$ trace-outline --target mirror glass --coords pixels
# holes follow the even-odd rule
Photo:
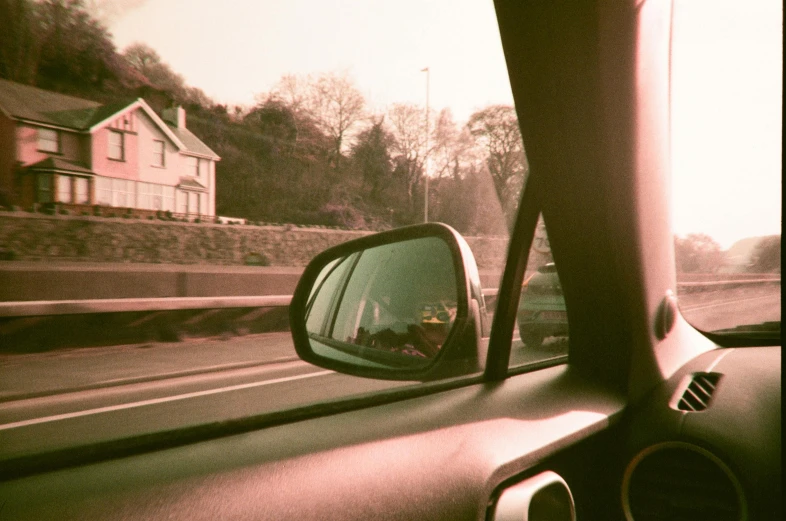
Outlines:
[[[362,250],[331,261],[319,273],[312,288],[306,310],[305,325],[315,354],[334,359],[372,366],[424,368],[439,353],[456,320],[458,292],[453,256],[447,243],[442,238],[428,237],[402,241]]]

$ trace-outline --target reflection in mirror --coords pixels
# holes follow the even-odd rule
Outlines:
[[[317,353],[334,359],[357,362],[357,357],[370,361],[371,365],[416,367],[425,366],[439,353],[455,322],[457,310],[458,292],[453,258],[449,246],[441,238],[429,237],[388,244],[353,253],[330,263],[322,269],[311,291],[306,311],[306,326],[313,348]]]

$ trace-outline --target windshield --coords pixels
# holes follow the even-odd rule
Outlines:
[[[774,1],[749,2],[677,0],[674,5],[672,40],[672,165],[676,267],[680,307],[687,320],[700,330],[727,335],[740,335],[755,338],[779,338],[781,309],[782,103],[782,3]]]

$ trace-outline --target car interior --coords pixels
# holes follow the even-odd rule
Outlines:
[[[52,455],[7,468],[0,482],[0,519],[214,520],[287,519],[310,520],[735,520],[782,519],[781,414],[781,340],[703,334],[690,325],[679,312],[670,209],[669,81],[672,5],[669,0],[557,2],[494,0],[499,30],[531,173],[523,192],[491,321],[472,254],[460,235],[447,226],[431,223],[378,234],[335,247],[314,259],[303,274],[290,306],[290,327],[299,357],[327,369],[366,378],[424,382],[417,386],[390,389],[235,421],[151,434],[142,447],[113,443],[71,457]],[[568,354],[521,365],[511,364],[522,287],[540,215],[545,223],[568,317]],[[396,304],[408,304],[407,316],[428,317],[442,333],[435,342],[419,345],[405,319],[391,320]],[[361,269],[370,249],[418,248],[418,255],[391,255],[390,270]],[[432,246],[445,266],[420,260]]]

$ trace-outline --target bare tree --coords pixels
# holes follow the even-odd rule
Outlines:
[[[445,108],[438,114],[431,138],[432,147],[429,153],[432,159],[431,164],[437,178],[449,177],[455,179],[461,179],[473,168],[477,170],[478,165],[482,160],[482,152],[477,145],[468,129],[457,125],[449,108]]]
[[[352,127],[362,119],[364,115],[365,100],[362,95],[347,74],[326,73],[317,77],[310,85],[307,107],[314,120],[324,133],[332,139],[334,144],[334,165],[338,170],[342,149],[346,144],[346,138]]]
[[[388,111],[387,120],[392,130],[395,141],[393,148],[397,165],[405,180],[407,188],[407,194],[411,205],[414,195],[414,189],[423,173],[424,160],[426,155],[425,114],[424,109],[414,104],[397,103],[392,105]]]
[[[520,133],[517,116],[514,107],[506,105],[494,105],[473,113],[468,122],[467,127],[476,140],[486,151],[486,163],[493,180],[497,195],[502,203],[506,215],[511,215],[515,208],[528,171],[528,166]]]

